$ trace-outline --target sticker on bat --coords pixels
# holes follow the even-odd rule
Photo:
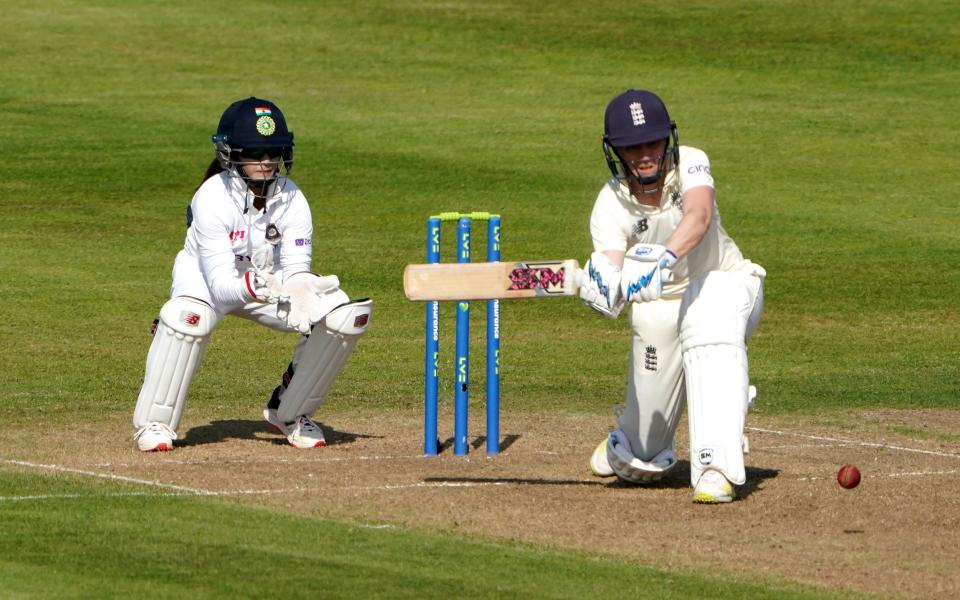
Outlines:
[[[550,295],[564,293],[566,272],[564,267],[557,267],[557,263],[516,263],[519,265],[510,272],[509,277],[511,284],[508,290],[537,290],[538,294]]]

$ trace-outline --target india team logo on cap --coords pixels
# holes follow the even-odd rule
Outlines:
[[[259,133],[264,136],[271,136],[276,130],[276,124],[272,117],[268,115],[264,115],[259,117],[256,122],[256,128]]]
[[[634,126],[642,125],[646,123],[645,116],[642,107],[641,103],[635,102],[629,105],[632,121]]]
[[[268,107],[255,107],[255,112],[258,117],[256,124],[257,131],[264,136],[272,135],[276,129],[276,124],[272,117],[272,110]]]

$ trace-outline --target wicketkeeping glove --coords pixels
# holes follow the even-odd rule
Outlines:
[[[259,274],[266,272],[270,273],[274,272],[274,247],[268,243],[255,250],[251,258],[251,262],[255,271]]]
[[[339,280],[335,275],[321,276],[308,272],[301,272],[293,275],[285,282],[282,288],[283,294],[287,296],[288,300],[278,304],[277,314],[279,318],[285,320],[288,326],[296,329],[303,335],[309,334],[313,325],[321,320],[326,314],[325,305],[321,300],[322,296],[333,293],[339,290]]]
[[[576,276],[580,299],[589,307],[595,311],[609,318],[617,319],[625,304],[621,295],[621,271],[603,252],[594,252],[582,270],[578,270]]]
[[[625,257],[621,281],[621,290],[625,301],[632,302],[652,301],[661,297],[663,284],[671,282],[672,274],[671,269],[677,260],[677,256],[671,250],[660,244],[637,244],[628,250]]]
[[[283,292],[279,278],[271,273],[259,272],[253,269],[249,269],[244,275],[244,279],[247,291],[253,298],[252,299],[258,302],[274,304],[285,300],[285,296]]]

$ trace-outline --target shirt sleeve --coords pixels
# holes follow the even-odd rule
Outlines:
[[[312,253],[312,238],[313,232],[312,217],[309,205],[301,191],[297,189],[284,216],[286,222],[280,247],[279,260],[285,281],[293,274],[311,271]]]
[[[197,245],[200,268],[213,299],[218,303],[231,304],[244,303],[253,299],[253,294],[248,289],[245,280],[236,273],[236,259],[229,236],[231,229],[224,213],[218,208],[229,209],[235,208],[227,202],[218,203],[198,192],[191,203],[191,209],[194,217],[192,225]]]
[[[630,221],[623,218],[621,207],[609,183],[599,193],[592,211],[590,221],[590,229],[594,250],[599,251],[611,250],[626,251],[629,231],[625,230],[622,223]]]
[[[683,194],[696,187],[706,186],[714,189],[714,181],[711,172],[710,162],[705,152],[696,148],[688,147],[681,147],[680,163],[679,168],[681,173],[680,182],[681,187],[680,192]]]

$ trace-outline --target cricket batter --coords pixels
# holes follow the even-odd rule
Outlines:
[[[320,406],[358,340],[368,328],[372,303],[368,298],[352,302],[340,288],[337,276],[321,276],[311,272],[312,213],[302,192],[288,177],[293,161],[293,136],[280,109],[270,101],[252,97],[232,103],[224,112],[214,137],[215,155],[187,210],[187,232],[184,246],[175,259],[170,299],[163,305],[146,362],[145,375],[133,417],[137,447],[144,452],[172,450],[190,384],[199,367],[212,332],[226,314],[257,322],[275,330],[301,334],[292,361],[264,411],[264,418],[298,448],[322,447],[326,444],[322,428],[310,418]]]
[[[593,208],[590,225],[594,251],[578,276],[581,299],[595,311],[614,319],[627,306],[632,332],[631,364],[628,375],[625,405],[618,412],[617,428],[595,449],[590,462],[594,473],[640,484],[656,481],[677,465],[674,436],[685,401],[688,414],[690,441],[690,471],[694,503],[724,503],[735,499],[735,486],[745,483],[743,427],[750,399],[746,342],[757,326],[762,315],[764,268],[746,259],[721,225],[709,159],[702,150],[678,144],[677,128],[661,99],[649,90],[629,90],[613,98],[606,109],[603,149],[612,177],[600,191]]]

